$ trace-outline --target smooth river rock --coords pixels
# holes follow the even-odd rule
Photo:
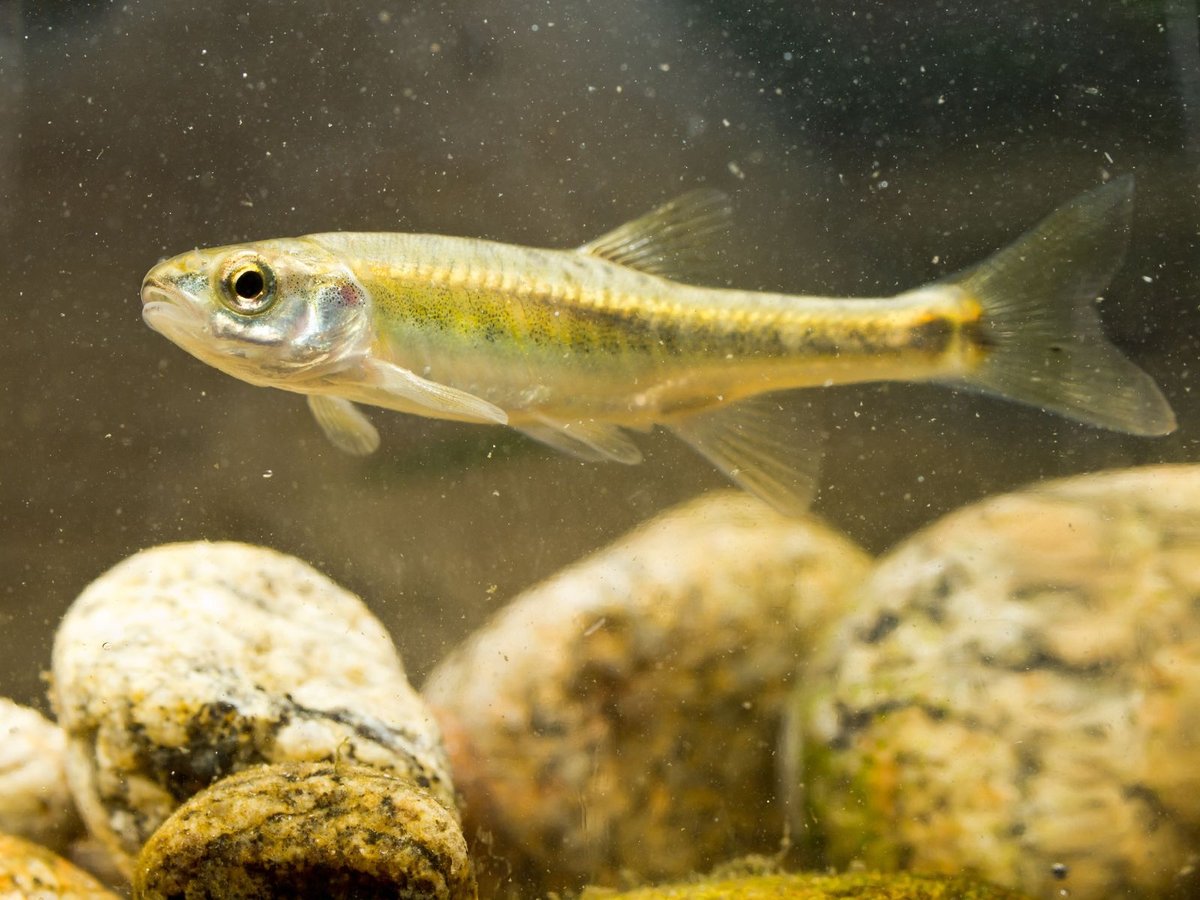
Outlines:
[[[43,846],[12,835],[0,833],[0,898],[7,900],[118,900],[118,895],[109,891],[91,876]]]
[[[783,840],[785,819],[775,773],[780,718],[793,680],[814,639],[837,614],[870,565],[865,552],[814,518],[787,519],[742,493],[719,493],[667,513],[515,599],[434,671],[423,691],[443,723],[464,805],[465,826],[481,866],[528,891],[617,882],[630,873],[653,879],[681,876],[751,850],[775,851]]]
[[[163,546],[140,552],[104,573],[83,592],[62,621],[54,644],[52,698],[68,740],[68,776],[87,827],[112,850],[125,873],[144,843],[182,802],[225,776],[265,763],[337,761],[370,767],[412,780],[454,813],[454,794],[438,727],[421,699],[410,686],[389,635],[361,601],[301,561],[267,549],[239,544],[198,542]]]
[[[823,640],[821,661],[799,691],[794,723],[806,746],[797,785],[808,804],[807,822],[826,836],[829,862],[842,867],[858,860],[871,868],[974,872],[1043,897],[1194,896],[1200,833],[1200,466],[1164,466],[1074,478],[994,498],[954,513],[909,539],[882,560],[861,590],[857,610]]]
[[[61,729],[37,711],[0,697],[0,832],[23,837],[59,852],[83,829],[69,790],[66,773],[66,739]]]
[[[133,890],[137,900],[171,900],[185,896],[213,900],[355,898],[359,900],[472,900],[475,886],[466,844],[456,816],[441,801],[409,779],[364,767],[333,763],[294,763],[256,767],[220,780],[182,805],[152,836],[137,859]]]

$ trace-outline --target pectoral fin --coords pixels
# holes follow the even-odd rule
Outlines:
[[[401,401],[406,405],[422,407],[432,416],[484,423],[507,424],[508,418],[506,412],[488,401],[467,392],[423,378],[408,370],[387,362],[371,359],[364,363],[364,375],[370,386]]]
[[[628,464],[639,464],[643,458],[639,449],[620,427],[592,420],[564,422],[544,418],[540,423],[524,423],[516,428],[528,436],[560,451],[584,460],[593,462],[612,461]]]
[[[342,398],[325,395],[307,395],[306,399],[310,410],[323,433],[338,449],[355,456],[367,456],[379,448],[380,440],[378,432],[364,414],[351,402]]]
[[[786,515],[800,515],[806,512],[816,492],[823,434],[811,412],[799,406],[784,405],[767,395],[665,423],[673,431],[727,475],[732,481]]]
[[[600,257],[621,265],[669,278],[688,281],[710,273],[721,235],[732,225],[732,209],[727,195],[713,189],[699,189],[687,193],[639,218],[624,224],[578,248],[580,252]]]

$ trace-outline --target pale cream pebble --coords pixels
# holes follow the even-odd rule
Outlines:
[[[437,724],[408,681],[389,635],[360,600],[299,560],[262,548],[239,544],[196,542],[144,550],[114,567],[87,588],[67,613],[55,637],[52,698],[68,738],[68,775],[87,827],[111,849],[124,872],[148,836],[186,799],[226,775],[266,762],[342,760],[412,777],[453,810],[454,794]]]
[[[798,689],[793,729],[804,736],[799,791],[807,802],[805,819],[828,838],[825,863],[952,872],[969,871],[1042,897],[1066,890],[1073,900],[1125,896],[1156,897],[1197,891],[1200,823],[1200,625],[1196,590],[1200,568],[1200,466],[1163,466],[1068,479],[987,500],[952,514],[909,539],[882,560],[861,588],[854,611],[824,638],[812,676]]]
[[[65,767],[66,755],[66,739],[61,729],[37,711],[0,697],[0,831],[25,838],[60,852],[83,829],[68,786]]]
[[[118,895],[109,891],[93,877],[43,846],[16,836],[0,833],[0,900],[117,900]]]
[[[781,709],[813,638],[841,611],[847,595],[868,570],[869,558],[861,549],[814,518],[786,519],[744,493],[719,493],[673,510],[515,599],[434,671],[423,690],[443,722],[464,807],[467,834],[488,877],[536,892],[593,883],[615,883],[631,874],[648,878],[675,877],[750,851],[778,851],[786,829],[775,773]]]
[[[371,768],[333,763],[288,763],[251,768],[219,781],[182,804],[147,841],[136,862],[133,880],[136,900],[171,900],[182,896],[222,900],[240,898],[409,898],[413,900],[471,900],[477,895],[470,859],[457,817],[441,800],[412,781]]]

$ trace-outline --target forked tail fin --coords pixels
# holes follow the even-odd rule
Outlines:
[[[979,302],[983,311],[979,338],[985,356],[979,366],[955,385],[1038,406],[1084,423],[1139,435],[1162,435],[1176,428],[1175,415],[1154,381],[1104,337],[1093,301],[1109,282],[1120,263],[1127,245],[1134,179],[1126,175],[1081,196],[1051,214],[1034,229],[953,281]]]

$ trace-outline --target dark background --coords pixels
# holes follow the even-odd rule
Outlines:
[[[831,434],[816,511],[876,551],[961,503],[1042,478],[1114,466],[1200,459],[1196,237],[1200,138],[1200,51],[1194,2],[812,2],[782,3],[483,0],[476,2],[19,2],[0,0],[0,386],[0,693],[40,703],[54,626],[87,582],[127,554],[160,542],[199,538],[256,541],[303,557],[364,596],[389,627],[417,677],[507,598],[663,508],[723,481],[705,462],[661,433],[643,442],[649,460],[639,468],[578,464],[504,430],[377,414],[385,449],[367,462],[341,456],[320,437],[299,397],[250,387],[203,366],[142,325],[137,287],[158,258],[196,246],[333,229],[435,231],[550,246],[574,246],[688,188],[710,183],[733,194],[740,221],[720,265],[738,287],[849,295],[893,293],[971,264],[1107,174],[1136,173],[1139,199],[1131,251],[1101,309],[1109,334],[1162,384],[1182,428],[1167,439],[1140,439],[1088,428],[1028,408],[931,387],[873,386],[820,392]]]

